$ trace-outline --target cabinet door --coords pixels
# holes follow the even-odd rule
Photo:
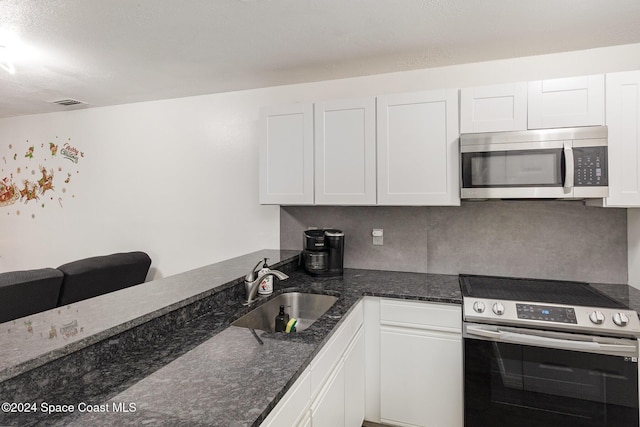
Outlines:
[[[377,106],[378,168],[378,205],[460,205],[458,130],[458,98],[456,90],[442,90],[383,96],[379,97]]]
[[[381,331],[380,372],[381,401],[380,416],[382,422],[397,425],[453,427],[463,425],[462,337],[457,334],[431,332],[382,326]]]
[[[304,205],[313,204],[313,106],[309,104],[299,104],[285,107],[275,107],[264,109],[261,113],[261,130],[262,137],[260,143],[259,184],[260,204],[293,204]]]
[[[604,125],[604,75],[589,76],[533,81],[528,83],[528,129],[534,129],[566,127]]]
[[[315,204],[364,205],[376,203],[375,108],[375,98],[366,99],[330,101],[315,104]]]
[[[345,427],[345,375],[344,364],[340,363],[337,369],[331,377],[312,406],[311,411],[311,425],[314,427]]]
[[[461,89],[460,120],[460,133],[511,131],[527,130],[527,82],[497,85]]]
[[[278,404],[262,423],[260,427],[268,427],[291,426],[296,425],[296,421],[300,419],[304,420],[308,412],[308,407],[310,399],[310,375],[307,370],[295,383]]]
[[[364,332],[362,328],[346,352],[344,361],[345,377],[345,427],[361,427],[364,420],[365,408],[365,347]]]
[[[606,103],[608,134],[609,177],[609,196],[605,201],[606,206],[629,207],[640,207],[640,82],[640,71],[606,74]]]
[[[311,427],[311,414],[309,410],[298,423],[297,425],[300,427]],[[282,424],[283,426],[286,424]]]

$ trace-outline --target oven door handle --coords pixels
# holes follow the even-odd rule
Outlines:
[[[501,342],[526,345],[542,346],[551,348],[564,350],[583,351],[614,353],[628,353],[631,355],[635,355],[637,351],[637,347],[633,345],[615,344],[607,344],[590,341],[582,341],[570,340],[518,333],[501,331],[495,331],[469,326],[466,330],[468,334],[488,338]]]

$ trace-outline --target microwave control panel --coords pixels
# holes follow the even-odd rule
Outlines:
[[[608,186],[607,147],[603,146],[594,146],[592,147],[573,147],[574,159],[574,185],[586,187],[597,186]]]

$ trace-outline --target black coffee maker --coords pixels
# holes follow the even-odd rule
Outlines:
[[[306,272],[313,276],[339,276],[343,274],[344,244],[344,234],[341,230],[333,229],[316,229],[303,231],[303,250],[301,254],[303,267]]]

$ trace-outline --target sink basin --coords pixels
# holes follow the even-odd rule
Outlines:
[[[301,331],[309,327],[321,316],[331,308],[338,298],[336,296],[298,292],[291,292],[281,294],[231,323],[236,326],[261,330],[270,332],[274,332],[275,326],[275,319],[279,312],[279,306],[285,305],[285,312],[289,314],[291,318],[297,318],[296,330]]]

